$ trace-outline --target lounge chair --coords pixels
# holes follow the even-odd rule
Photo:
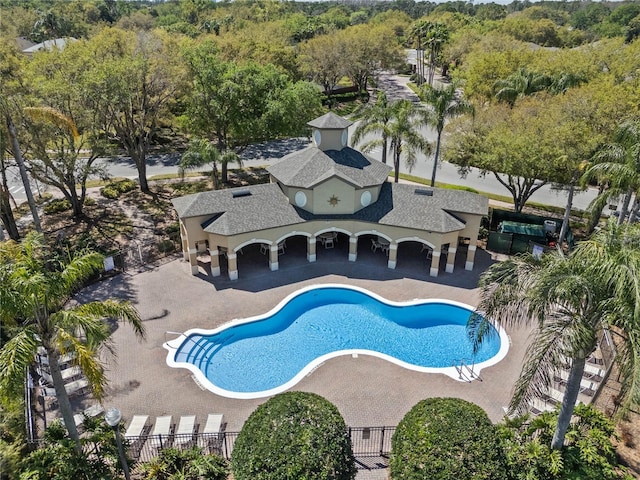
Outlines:
[[[220,434],[222,430],[223,422],[223,414],[209,414],[204,429],[199,437],[201,440],[201,446],[209,451],[209,453],[216,453],[220,454],[220,444],[222,437]]]
[[[146,427],[148,419],[148,415],[134,415],[131,422],[128,427],[125,433],[124,437],[139,437],[143,435]]]
[[[188,446],[193,442],[193,438],[195,429],[195,415],[190,415],[188,416],[181,416],[179,422],[178,427],[175,433],[174,442],[174,447],[184,447]]]
[[[83,379],[76,380],[65,385],[65,389],[67,393],[70,397],[75,395],[84,393],[85,389],[89,388],[89,383],[87,379],[83,378]]]
[[[151,446],[161,450],[170,446],[170,437],[173,424],[172,423],[172,416],[167,416],[157,417],[149,440]]]
[[[134,415],[124,435],[130,442],[130,452],[131,456],[137,459],[139,456],[146,439],[147,438],[143,436],[147,427],[148,415]]]
[[[67,368],[61,371],[63,381],[73,380],[80,376],[82,373],[79,367],[75,366],[73,367]],[[46,369],[42,368],[38,368],[37,372],[44,381],[52,386],[53,382],[51,375]]]

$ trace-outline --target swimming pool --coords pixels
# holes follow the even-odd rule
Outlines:
[[[402,303],[392,302],[360,288],[342,285],[320,285],[301,289],[287,297],[271,311],[261,316],[233,321],[214,330],[191,329],[163,346],[168,350],[167,364],[172,367],[190,369],[201,385],[217,394],[233,398],[258,398],[275,394],[290,388],[328,359],[342,355],[374,355],[409,369],[425,372],[446,374],[457,380],[461,377],[458,368],[462,361],[473,366],[474,373],[501,360],[507,354],[508,340],[502,329],[489,336],[475,356],[466,332],[466,322],[474,307],[460,303],[443,300],[417,300]]]

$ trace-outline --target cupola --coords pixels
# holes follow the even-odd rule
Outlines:
[[[313,130],[313,139],[316,147],[322,151],[335,150],[341,150],[348,145],[348,127],[354,123],[332,112],[328,113],[307,123]]]

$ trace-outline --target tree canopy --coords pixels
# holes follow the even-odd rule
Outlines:
[[[356,471],[355,462],[347,429],[343,419],[335,406],[319,395],[302,392],[286,392],[273,397],[256,409],[245,423],[236,441],[232,454],[232,469],[237,480],[267,480],[298,479],[349,480],[355,478]]]
[[[390,460],[390,475],[395,480],[415,480],[428,478],[439,479],[490,479],[494,480],[507,479],[506,460],[496,427],[492,424],[487,415],[480,407],[464,400],[452,398],[432,398],[420,401],[403,417],[392,438],[392,450]]]

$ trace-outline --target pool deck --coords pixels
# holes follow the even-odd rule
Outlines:
[[[147,332],[147,340],[139,343],[128,325],[114,325],[113,339],[118,359],[108,361],[108,381],[107,396],[102,402],[105,408],[118,406],[126,420],[135,414],[147,414],[151,417],[173,414],[174,422],[182,415],[195,414],[201,426],[209,413],[223,413],[227,431],[239,431],[251,412],[267,399],[241,400],[221,397],[198,387],[188,370],[167,367],[167,351],[161,346],[165,341],[176,337],[165,332],[183,332],[193,327],[214,328],[233,319],[261,314],[271,309],[285,297],[303,286],[328,283],[357,285],[391,300],[402,301],[420,298],[443,298],[476,305],[479,298],[477,287],[478,275],[494,261],[486,251],[477,249],[475,270],[466,272],[460,263],[453,273],[442,273],[436,278],[428,276],[427,267],[419,262],[406,262],[394,270],[385,267],[385,258],[363,253],[357,262],[349,262],[338,251],[328,252],[315,263],[307,263],[303,256],[288,263],[281,261],[280,270],[271,272],[262,268],[253,270],[246,265],[238,280],[231,282],[223,276],[214,278],[205,275],[205,265],[200,276],[191,276],[188,262],[176,260],[135,275],[122,274],[95,284],[80,295],[82,301],[112,297],[130,300],[142,315]],[[512,344],[506,358],[496,365],[481,371],[482,381],[460,382],[440,374],[428,374],[408,370],[378,358],[362,355],[357,358],[346,356],[329,360],[317,368],[295,386],[295,390],[314,392],[334,403],[349,426],[395,426],[417,401],[430,397],[458,397],[475,403],[482,407],[494,422],[501,419],[519,373],[528,335],[526,329],[506,329]]]

